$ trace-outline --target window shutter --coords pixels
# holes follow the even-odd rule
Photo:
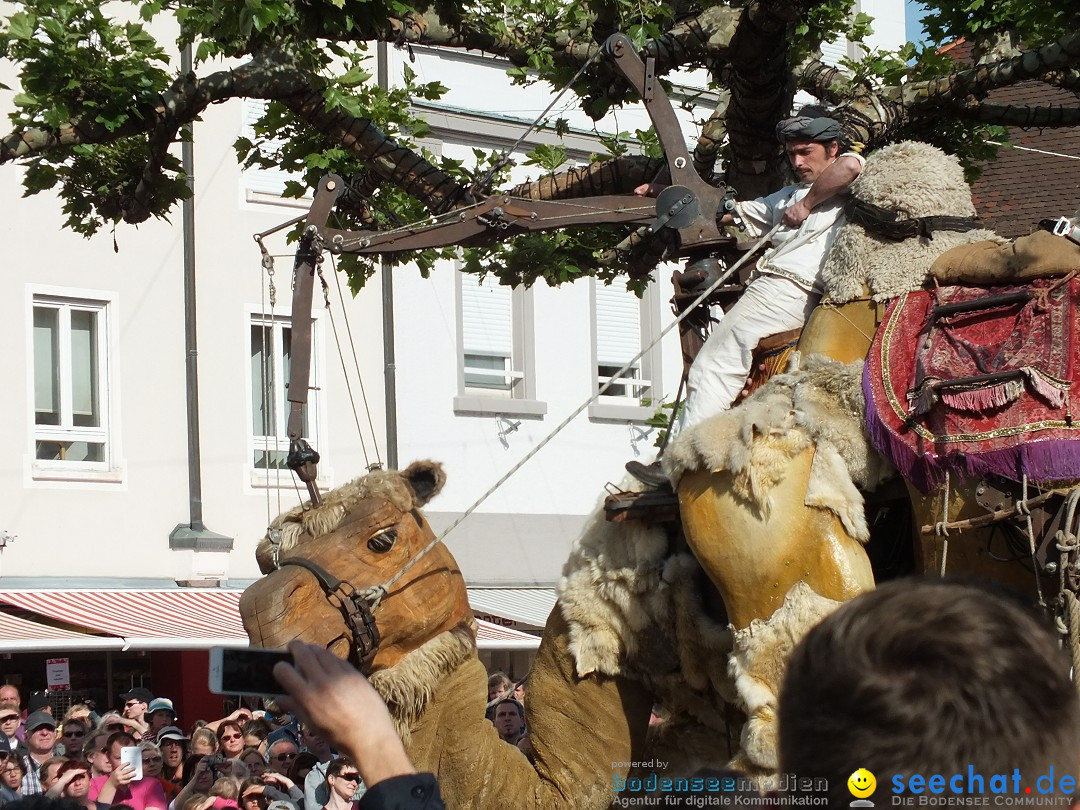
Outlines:
[[[281,196],[287,181],[298,177],[279,169],[268,169],[254,167],[244,170],[244,188],[250,191]],[[264,114],[269,102],[264,99],[244,99],[244,119],[241,134],[255,143],[258,139],[254,131],[255,124]],[[280,142],[275,139],[266,139],[263,144],[263,152],[273,152]]]
[[[597,364],[602,365],[621,367],[641,351],[640,315],[640,301],[634,294],[627,291],[625,279],[619,278],[607,285],[595,280],[595,307]]]
[[[512,357],[513,344],[512,333],[512,288],[499,284],[496,278],[488,276],[481,282],[475,275],[461,274],[463,346],[464,353]]]
[[[845,36],[841,36],[832,42],[821,44],[822,60],[825,64],[832,66],[838,66],[842,59],[846,58],[849,54],[849,43]]]

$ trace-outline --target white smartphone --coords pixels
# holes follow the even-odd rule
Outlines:
[[[131,764],[135,771],[134,781],[143,779],[142,766],[142,749],[138,746],[126,746],[121,748],[120,753],[120,758],[121,764]]]
[[[273,696],[283,694],[283,689],[272,674],[273,667],[279,661],[293,662],[291,654],[285,650],[277,649],[214,647],[209,650],[209,690],[214,694],[234,695]]]

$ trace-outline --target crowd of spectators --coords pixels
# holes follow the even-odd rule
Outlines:
[[[180,727],[174,702],[138,686],[121,695],[122,707],[99,715],[86,704],[74,704],[59,720],[53,716],[51,705],[39,695],[32,695],[24,707],[20,691],[13,685],[0,686],[0,806],[33,796],[70,800],[91,810],[115,807],[124,810],[302,810],[340,809],[342,784],[357,768],[339,765],[336,793],[328,782],[336,762],[345,763],[314,729],[307,728],[288,712],[269,701],[264,711],[239,710],[211,722],[196,721],[187,732]],[[141,773],[130,760],[122,759],[125,749],[137,749]],[[354,784],[350,801],[363,795],[364,785]]]
[[[879,788],[893,804],[912,804],[936,778],[951,793],[934,804],[971,803],[967,797],[987,798],[985,785],[998,778],[1019,797],[1020,781],[1035,782],[1042,805],[1076,806],[1080,750],[1080,699],[1056,633],[1015,599],[985,588],[936,580],[894,582],[845,604],[808,633],[790,657],[779,702],[779,771],[823,786],[818,803],[832,807],[869,806],[875,784],[853,781],[877,773]],[[63,800],[63,810],[224,810],[444,810],[434,776],[415,772],[384,703],[361,673],[320,646],[292,642],[293,665],[278,662],[273,673],[288,694],[281,706],[295,709],[308,726],[275,707],[258,718],[243,710],[198,728],[209,751],[193,754],[196,734],[185,736],[170,705],[128,692],[124,712],[95,719],[76,706],[58,723],[41,706],[22,717],[20,695],[11,686],[0,688],[0,805],[22,800],[20,810],[38,810],[26,797]],[[499,672],[489,682],[489,716],[502,741],[528,750],[523,692]],[[798,804],[782,792],[759,796],[751,787],[735,788],[749,803]],[[682,791],[664,796],[664,806],[702,806],[700,793]],[[742,779],[735,771],[698,772],[716,781]],[[139,745],[141,774],[124,758],[125,750]],[[156,711],[168,711],[166,726],[147,718]],[[155,739],[136,742],[149,731]]]

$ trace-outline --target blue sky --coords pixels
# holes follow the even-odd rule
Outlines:
[[[921,21],[926,10],[924,4],[915,0],[906,0],[905,8],[906,36],[908,40],[916,43],[921,41],[923,37]]]

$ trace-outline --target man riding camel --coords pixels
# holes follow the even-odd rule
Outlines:
[[[753,352],[762,338],[801,327],[821,297],[821,272],[837,229],[843,222],[844,197],[851,182],[860,174],[865,160],[856,152],[839,153],[840,124],[819,106],[804,106],[795,117],[780,121],[775,132],[799,181],[763,198],[735,203],[736,212],[723,215],[719,223],[729,225],[739,216],[752,237],[758,238],[775,228],[770,246],[760,258],[747,287],[735,305],[721,318],[692,364],[687,381],[687,392],[680,419],[681,431],[731,407],[744,386],[751,369]],[[626,470],[643,483],[655,487],[669,485],[658,460],[648,465],[633,460],[626,465]],[[641,196],[655,196],[658,187],[646,184],[634,190]]]

